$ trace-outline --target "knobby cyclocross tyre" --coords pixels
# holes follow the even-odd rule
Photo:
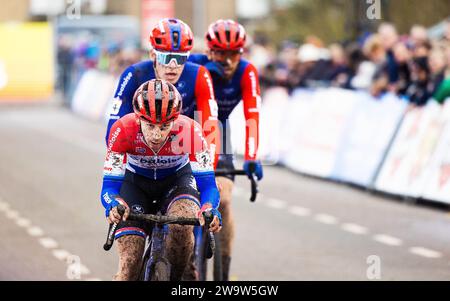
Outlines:
[[[197,269],[198,271],[199,281],[206,281],[207,279],[207,261],[206,254],[209,247],[209,243],[207,239],[207,235],[206,231],[202,231],[202,242],[203,242],[199,252],[198,257],[196,261]]]
[[[146,281],[145,277],[148,263],[150,257],[151,245],[151,241],[150,241],[146,243],[146,248],[145,246],[144,254],[142,262],[142,264],[139,276],[139,281]],[[150,277],[146,280],[149,281]]]
[[[216,281],[223,281],[222,266],[222,256],[221,251],[220,234],[218,233],[219,234],[215,234],[215,252],[213,258],[214,265],[213,272],[213,280]]]
[[[157,262],[154,264],[152,271],[151,281],[170,281],[170,264],[165,261],[161,260]]]
[[[140,271],[139,277],[138,280],[141,281],[145,281],[145,272],[148,260],[148,258],[144,258]]]

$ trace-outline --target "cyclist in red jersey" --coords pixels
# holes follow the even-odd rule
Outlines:
[[[160,211],[164,214],[183,217],[197,217],[201,219],[203,211],[212,211],[214,218],[209,226],[211,231],[216,232],[221,228],[221,216],[217,209],[219,205],[219,193],[216,185],[210,151],[199,124],[187,117],[180,114],[182,103],[181,96],[173,85],[163,80],[151,80],[140,86],[134,95],[133,102],[134,113],[127,114],[113,124],[108,141],[108,148],[105,162],[101,201],[106,210],[107,222],[118,224],[116,235],[119,258],[119,272],[114,276],[114,280],[137,280],[145,245],[145,238],[152,232],[143,223],[126,220],[130,211],[137,213],[155,213]],[[194,237],[192,226],[170,225],[166,241],[167,257],[172,266],[171,280],[180,280],[193,253]],[[118,203],[127,207],[122,220],[117,210]]]

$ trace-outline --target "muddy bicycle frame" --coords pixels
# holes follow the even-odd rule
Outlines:
[[[199,219],[195,218],[190,218],[170,216],[158,214],[138,214],[130,212],[128,220],[140,221],[152,224],[152,233],[150,237],[150,242],[148,243],[144,252],[143,261],[143,265],[140,272],[140,280],[148,281],[155,280],[170,280],[170,264],[165,255],[165,240],[168,233],[168,225],[171,224],[199,226],[200,224]],[[106,251],[110,250],[113,244],[115,232],[117,228],[117,224],[111,224],[108,231],[107,240],[103,247]],[[205,231],[209,234],[204,238],[209,239],[207,244],[211,250],[207,253],[213,254],[214,252],[215,244],[214,237],[210,231]],[[211,212],[204,212],[205,225],[209,225],[213,219]],[[120,215],[123,215],[125,211],[125,207],[119,204],[118,209]],[[158,264],[163,267],[164,271],[156,271],[157,270]],[[205,245],[201,240],[198,245]],[[156,276],[156,272],[160,273]]]

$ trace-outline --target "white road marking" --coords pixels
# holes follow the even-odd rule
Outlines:
[[[289,213],[299,216],[309,216],[311,214],[311,210],[310,209],[298,206],[292,206],[288,208]]]
[[[365,227],[361,226],[357,224],[351,223],[345,223],[341,225],[341,227],[342,229],[347,232],[359,235],[363,235],[368,233],[368,229]]]
[[[442,253],[429,249],[421,247],[413,247],[409,249],[409,252],[413,254],[428,258],[438,258],[442,257]]]
[[[36,226],[33,226],[27,229],[28,234],[34,237],[41,236],[43,236],[44,233],[42,229]]]
[[[392,246],[399,246],[403,244],[402,240],[399,240],[401,239],[389,235],[383,234],[378,234],[373,236],[373,239],[378,242],[384,244]]]
[[[31,223],[31,221],[25,218],[19,218],[15,221],[16,223],[19,227],[27,228],[30,227]]]
[[[29,123],[29,124],[21,122],[14,117],[10,119],[14,121],[20,126],[39,132],[43,133],[56,139],[61,141],[72,145],[78,148],[82,148],[89,152],[100,154],[106,154],[106,146],[101,143],[96,141],[92,141],[82,136],[62,135],[58,134],[52,129],[47,128],[41,125],[39,126]]]
[[[53,249],[58,247],[58,243],[53,239],[52,238],[44,237],[39,239],[39,242],[44,248],[49,249]]]
[[[326,214],[318,214],[316,215],[315,216],[315,220],[324,224],[333,225],[331,224],[336,224],[338,220],[337,219],[336,217]]]
[[[0,202],[0,211],[7,211],[9,208],[9,204],[5,202],[1,201]]]
[[[279,199],[273,198],[269,198],[268,197],[267,202],[265,202],[265,205],[271,208],[276,209],[283,209],[287,207],[287,202]]]
[[[16,219],[19,217],[19,213],[17,211],[13,210],[7,210],[6,212],[6,216],[7,218],[15,220]]]
[[[85,281],[104,281],[102,279],[98,278],[87,278],[89,279],[85,279]]]
[[[80,271],[82,275],[87,275],[91,273],[90,271],[85,265],[81,264],[80,265]]]
[[[57,258],[58,260],[65,261],[71,254],[67,251],[63,249],[57,249],[52,251],[53,256]]]

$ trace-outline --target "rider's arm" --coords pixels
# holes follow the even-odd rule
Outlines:
[[[220,197],[219,196],[219,192],[216,184],[214,171],[210,153],[207,143],[202,134],[202,131],[199,125],[196,123],[192,125],[194,133],[190,136],[193,137],[192,150],[189,155],[190,162],[194,177],[196,181],[198,189],[200,193],[200,200],[202,208],[206,204],[210,204],[213,209],[218,209]]]
[[[125,170],[127,146],[127,140],[121,120],[118,120],[112,125],[110,135],[107,141],[108,145],[106,157],[104,165],[103,176],[103,183],[101,193],[101,202],[105,209],[106,216],[108,216],[111,209],[120,203],[124,204],[119,194],[122,183],[124,178]]]
[[[245,160],[256,160],[259,140],[259,109],[261,104],[260,89],[258,74],[256,68],[252,64],[248,64],[244,71],[244,73],[241,82],[242,95],[243,99],[244,113],[246,121],[246,137]]]
[[[220,131],[218,123],[218,107],[215,99],[212,80],[210,75],[206,68],[200,65],[197,76],[195,90],[197,109],[201,115],[200,121],[213,158],[214,158],[214,167],[217,163],[218,155],[220,151]]]
[[[115,92],[113,102],[110,110],[108,114],[108,118],[107,129],[105,139],[108,143],[108,138],[111,131],[112,125],[120,118],[129,113],[133,112],[132,105],[132,101],[135,91],[138,87],[135,77],[135,69],[132,65],[123,72],[119,80],[119,82]]]

